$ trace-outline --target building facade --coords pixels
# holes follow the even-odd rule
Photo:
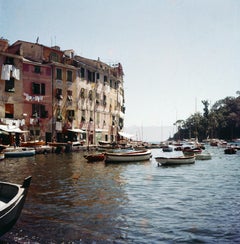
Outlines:
[[[29,131],[27,139],[41,139],[47,142],[54,140],[61,142],[80,140],[90,144],[97,144],[98,141],[116,141],[120,138],[118,133],[123,128],[124,124],[125,105],[123,80],[124,74],[121,64],[109,65],[101,61],[100,59],[94,60],[75,55],[74,50],[69,50],[61,51],[59,46],[49,47],[40,44],[23,41],[18,41],[9,46],[8,41],[0,39],[0,64],[1,72],[0,89],[2,96],[0,100],[0,117],[3,124],[13,124],[25,131]]]

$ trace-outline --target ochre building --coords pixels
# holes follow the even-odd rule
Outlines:
[[[96,144],[100,141],[106,141],[111,142],[119,140],[119,133],[124,125],[124,120],[125,108],[123,78],[124,76],[122,65],[119,63],[113,65],[109,65],[99,60],[101,59],[94,60],[75,55],[74,50],[68,50],[62,51],[59,46],[49,47],[40,44],[23,41],[17,41],[10,46],[8,40],[0,39],[0,122],[2,126],[16,129],[12,132],[17,132],[25,131],[23,140],[43,140],[47,142],[54,141],[60,142],[75,141],[81,141],[91,144]]]

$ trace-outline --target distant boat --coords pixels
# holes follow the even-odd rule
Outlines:
[[[21,147],[35,147],[42,146],[46,144],[45,141],[39,140],[41,141],[37,140],[34,140],[36,141],[29,141],[21,142]]]
[[[167,146],[163,146],[162,149],[163,152],[172,152],[173,151],[173,147]]]
[[[195,163],[195,156],[179,156],[175,157],[155,157],[155,160],[161,165],[167,166],[174,165],[176,165],[191,164]]]
[[[3,151],[5,155],[6,159],[8,157],[19,157],[34,156],[36,154],[36,150],[34,148],[26,147],[15,147],[17,148],[11,147],[9,147],[3,150]]]
[[[194,155],[196,156],[196,160],[209,160],[213,157],[212,156],[209,152],[204,152]]]
[[[84,155],[84,158],[88,160],[88,162],[92,162],[103,161],[105,158],[105,154],[103,153],[97,153],[99,154],[94,154]]]
[[[200,154],[202,151],[203,150],[199,147],[192,148],[188,147],[187,147],[183,149],[183,154],[185,155],[189,155]]]
[[[132,150],[128,151],[112,152],[106,152],[105,155],[106,156],[105,161],[108,162],[135,162],[149,160],[151,157],[151,150],[147,149],[149,150]]]
[[[7,182],[1,182],[0,180],[0,236],[4,235],[7,232],[11,229],[18,219],[21,213],[27,194],[31,181],[32,176],[28,176],[24,181],[22,185],[15,184]]]
[[[226,154],[236,154],[237,150],[233,147],[229,147],[225,149],[224,152]]]

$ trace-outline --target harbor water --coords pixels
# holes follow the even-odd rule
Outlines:
[[[32,157],[14,158],[5,159],[0,162],[0,180],[21,183],[26,176],[32,175],[32,183],[21,215],[18,221],[11,231],[4,235],[0,240],[4,243],[166,243],[240,243],[240,150],[234,155],[224,155],[224,148],[210,147],[206,149],[212,154],[212,159],[205,161],[196,161],[195,164],[175,167],[159,167],[153,157],[163,154],[161,149],[152,149],[153,156],[150,161],[135,163],[107,164],[103,162],[89,163],[83,158],[84,152],[77,152],[58,154],[37,155]]]

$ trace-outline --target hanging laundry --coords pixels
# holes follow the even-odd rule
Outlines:
[[[12,65],[7,65],[9,64],[3,65],[5,64],[2,65],[1,78],[3,80],[10,80],[10,73],[12,69]]]
[[[20,70],[18,69],[14,66],[12,68],[12,75],[15,79],[20,80]]]

